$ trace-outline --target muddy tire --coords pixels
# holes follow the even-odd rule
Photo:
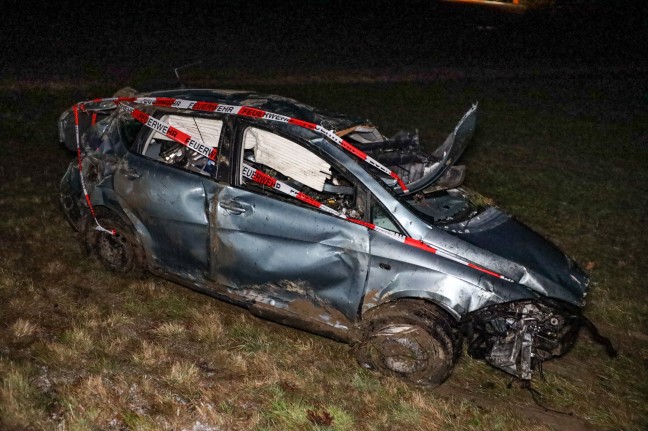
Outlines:
[[[107,230],[115,230],[115,235],[96,230],[96,225],[92,217],[87,217],[84,224],[83,233],[83,239],[84,245],[89,254],[97,259],[108,270],[119,273],[141,275],[144,268],[144,257],[143,250],[134,231],[129,224],[116,215],[107,210],[97,209],[96,214],[100,225]]]
[[[422,300],[408,299],[401,299],[378,307],[369,311],[363,318],[362,333],[362,342],[355,348],[357,361],[363,367],[377,370],[388,375],[393,375],[420,386],[435,387],[445,381],[451,373],[461,344],[451,324],[451,318],[435,306]]]

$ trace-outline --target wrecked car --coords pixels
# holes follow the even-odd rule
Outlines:
[[[244,91],[179,89],[78,103],[59,117],[59,140],[78,156],[62,178],[60,200],[65,213],[87,250],[109,270],[121,272],[146,271],[248,309],[255,315],[351,344],[360,364],[420,385],[436,386],[449,376],[466,340],[469,354],[521,379],[529,380],[545,360],[564,354],[573,344],[584,319],[581,312],[588,288],[588,276],[566,255],[540,235],[462,186],[465,169],[455,164],[474,133],[478,108],[472,105],[438,150],[427,154],[416,133],[401,132],[388,139],[369,120],[322,111],[287,98]]]

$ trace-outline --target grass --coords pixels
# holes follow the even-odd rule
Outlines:
[[[35,429],[336,430],[465,430],[644,429],[648,424],[648,303],[645,299],[648,241],[643,227],[648,218],[648,136],[646,131],[648,94],[643,77],[568,76],[543,78],[477,79],[461,81],[345,84],[341,83],[255,85],[257,90],[287,95],[313,105],[369,117],[389,135],[401,128],[419,128],[424,142],[440,142],[473,101],[481,102],[478,134],[461,161],[468,166],[467,184],[545,234],[588,269],[594,280],[587,311],[622,352],[617,359],[608,359],[601,348],[583,334],[572,353],[546,364],[545,377],[534,382],[546,405],[574,416],[546,412],[534,404],[530,394],[505,374],[464,356],[449,381],[435,391],[423,390],[359,368],[345,345],[255,318],[244,311],[156,278],[138,279],[111,274],[85,257],[56,205],[56,186],[71,156],[56,146],[56,116],[74,101],[111,94],[114,89],[108,84],[43,86],[3,84],[0,106],[0,125],[4,130],[0,154],[0,429]]]

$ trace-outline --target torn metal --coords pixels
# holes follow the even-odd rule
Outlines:
[[[91,252],[111,270],[129,271],[137,267],[246,308],[260,316],[361,346],[363,364],[421,384],[436,385],[448,376],[457,355],[449,354],[467,336],[471,354],[523,379],[530,379],[542,361],[566,353],[578,334],[580,312],[588,287],[588,278],[573,261],[545,239],[506,214],[473,198],[473,194],[460,186],[466,169],[455,165],[476,127],[476,105],[471,108],[436,152],[425,154],[416,133],[402,132],[388,140],[367,120],[327,113],[283,97],[236,91],[182,89],[85,103],[79,111],[80,163],[71,164],[61,184],[61,203],[70,222]],[[403,357],[444,351],[441,369],[426,359],[420,367],[386,366],[370,348],[397,344]],[[71,116],[64,112],[59,121],[59,138],[71,148]],[[97,224],[116,231],[116,238],[107,241],[88,221],[95,207]],[[393,322],[383,322],[385,315],[393,316]],[[402,364],[397,357],[389,363]]]
[[[540,300],[530,301],[529,300],[495,305],[478,310],[468,315],[466,320],[470,326],[469,353],[474,358],[484,359],[492,365],[520,378],[527,380],[531,380],[533,371],[540,368],[542,362],[553,357],[561,356],[569,350],[573,345],[583,322],[579,310],[560,303]]]

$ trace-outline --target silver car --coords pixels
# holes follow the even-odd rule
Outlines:
[[[146,271],[248,309],[258,316],[352,344],[360,364],[422,385],[437,386],[449,376],[466,340],[469,354],[527,381],[543,361],[566,352],[573,344],[584,319],[581,312],[590,280],[567,255],[529,228],[461,186],[465,168],[455,165],[476,127],[477,106],[473,105],[437,151],[426,155],[415,133],[400,132],[388,139],[366,119],[325,112],[284,97],[241,91],[181,89],[80,103],[62,114],[59,123],[60,141],[79,155],[62,179],[60,199],[66,215],[89,252],[111,271]]]

